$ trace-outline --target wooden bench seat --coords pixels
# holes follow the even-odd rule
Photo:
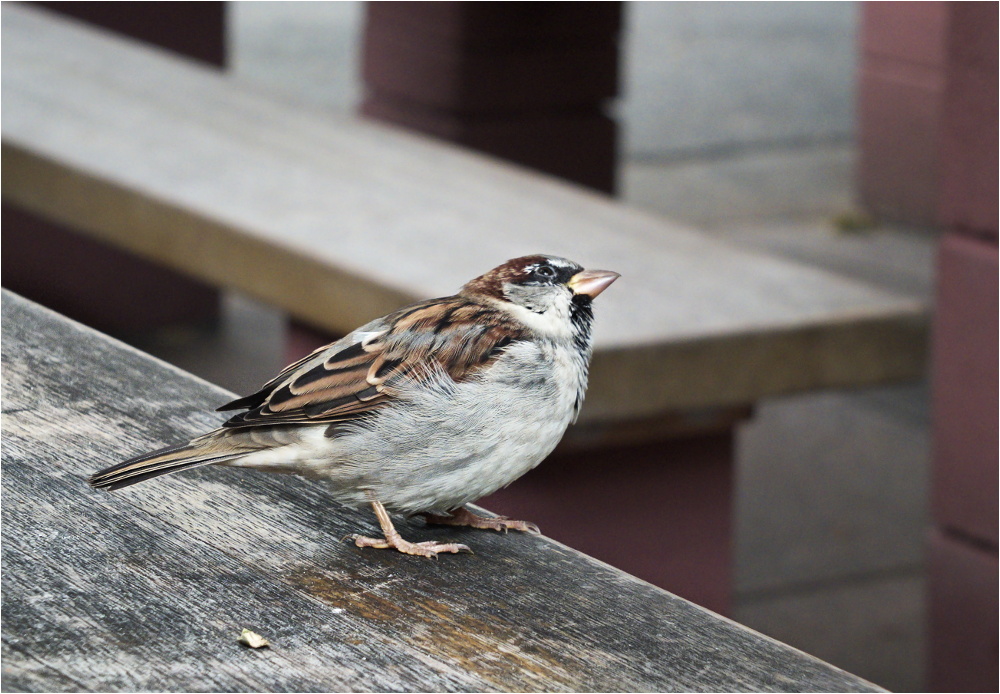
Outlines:
[[[548,251],[624,275],[598,306],[596,350],[584,419],[627,420],[692,409],[751,403],[765,396],[809,389],[878,383],[917,376],[923,364],[924,309],[920,304],[790,262],[740,250],[578,188],[421,137],[264,98],[215,70],[21,6],[3,7],[3,198],[201,279],[261,298],[318,327],[339,334],[412,300],[453,293],[466,279],[513,256]]]
[[[330,502],[322,483],[229,469],[205,468],[112,494],[88,488],[87,474],[136,450],[198,433],[222,419],[210,408],[232,395],[6,291],[2,294],[3,477],[3,691],[52,691],[876,691],[877,687],[789,647],[760,635],[544,537],[412,526],[410,535],[440,538],[462,534],[477,553],[433,560],[359,548],[339,540],[347,533],[375,528],[370,514],[348,511]],[[271,648],[253,652],[236,644],[243,627],[270,639]]]

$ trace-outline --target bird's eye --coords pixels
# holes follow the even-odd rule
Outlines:
[[[542,265],[536,269],[534,273],[537,277],[545,279],[553,279],[557,275],[557,271],[552,267],[548,265]]]

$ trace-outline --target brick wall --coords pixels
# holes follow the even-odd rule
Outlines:
[[[998,270],[998,4],[990,2],[948,3],[943,96],[941,110],[939,211],[944,230],[939,247],[932,364],[934,456],[932,513],[935,526],[929,542],[930,592],[930,632],[929,685],[935,691],[993,691],[998,680],[998,458]]]

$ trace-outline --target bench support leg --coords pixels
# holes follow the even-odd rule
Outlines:
[[[366,117],[409,128],[610,193],[615,190],[617,126],[606,105],[618,94],[618,49],[622,15],[620,3],[366,3],[361,64],[366,97],[359,110]]]

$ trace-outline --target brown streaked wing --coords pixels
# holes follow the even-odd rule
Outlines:
[[[351,419],[373,411],[391,401],[395,386],[407,380],[423,380],[436,372],[444,372],[457,382],[464,380],[496,358],[508,344],[523,337],[523,331],[502,310],[460,297],[446,297],[408,307],[386,317],[387,331],[367,343],[357,343],[339,351],[318,364],[312,359],[300,362],[299,368],[268,384],[270,390],[245,399],[263,396],[248,411],[232,417],[224,426],[237,427],[297,423],[329,423]]]
[[[265,384],[257,391],[250,395],[236,399],[216,408],[216,411],[226,411],[240,409],[253,408],[262,404],[277,385],[290,375],[323,352],[336,345],[336,341],[320,347],[284,368],[279,374]]]

